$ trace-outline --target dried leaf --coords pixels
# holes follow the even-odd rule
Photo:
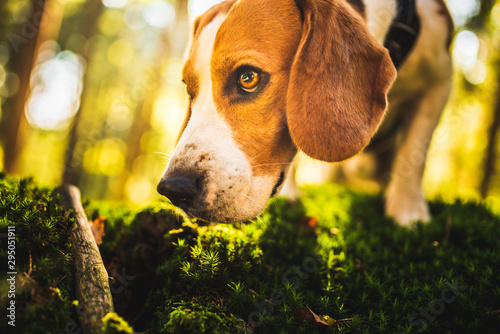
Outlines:
[[[96,242],[98,246],[102,244],[102,239],[105,234],[104,231],[104,223],[106,219],[105,217],[101,216],[100,216],[91,223],[91,227],[92,233]]]
[[[317,326],[322,327],[336,325],[342,325],[347,322],[352,321],[353,318],[344,319],[336,320],[327,315],[316,315],[309,307],[305,307],[298,310],[295,317],[298,322],[305,322],[305,321],[314,323]]]
[[[306,307],[298,310],[295,316],[296,320],[299,322],[312,322],[317,325],[320,326],[330,326],[330,324],[329,324],[323,320],[317,315],[308,307]]]
[[[307,230],[315,230],[313,229],[317,226],[318,220],[316,217],[314,217],[305,216],[300,219],[299,224],[300,228]]]
[[[258,297],[259,297],[259,294],[255,291],[252,289],[248,289],[249,292]]]
[[[358,258],[355,259],[355,260],[357,264],[356,263],[356,268],[362,272],[364,274],[368,273],[367,272],[366,269],[366,265],[362,263],[360,259]]]

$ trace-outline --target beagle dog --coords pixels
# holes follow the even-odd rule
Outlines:
[[[384,137],[384,133],[396,128],[398,137],[386,193],[385,212],[401,225],[408,225],[417,220],[426,221],[431,217],[421,189],[421,183],[428,146],[450,92],[452,70],[449,49],[453,28],[453,23],[443,0],[228,0],[213,7],[195,20],[183,76],[189,98],[189,108],[177,145],[156,189],[189,214],[210,221],[227,223],[251,218],[262,212],[270,198],[279,194],[291,163],[298,150],[315,159],[330,162],[338,162],[352,157],[369,145],[371,140]],[[401,12],[413,19],[401,22]],[[396,31],[395,42],[386,39]],[[404,10],[404,2],[408,2],[410,10]]]

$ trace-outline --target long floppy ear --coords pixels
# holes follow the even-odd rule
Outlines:
[[[291,136],[297,147],[312,158],[331,162],[344,160],[356,154],[366,146],[377,129],[385,113],[387,106],[387,93],[396,76],[396,71],[386,50],[372,36],[358,14],[342,0],[295,0],[303,14],[303,30],[301,40],[291,69],[290,80],[287,95],[287,120]]]

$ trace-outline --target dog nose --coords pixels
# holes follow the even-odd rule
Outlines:
[[[193,200],[197,193],[196,182],[195,178],[191,178],[184,176],[172,176],[170,177],[162,178],[158,184],[157,189],[158,193],[168,198],[174,205],[185,209],[189,208],[193,204]]]

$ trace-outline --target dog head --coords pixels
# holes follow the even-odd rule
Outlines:
[[[157,190],[190,214],[208,220],[220,222],[231,222],[250,218],[260,213],[265,207],[269,198],[279,193],[288,168],[298,148],[313,158],[330,162],[344,160],[356,154],[366,146],[382,119],[387,106],[387,92],[395,77],[395,70],[387,52],[369,33],[360,16],[342,0],[230,0],[215,6],[195,21],[189,55],[183,69],[183,77],[190,99],[186,121],[176,148],[158,185]]]

